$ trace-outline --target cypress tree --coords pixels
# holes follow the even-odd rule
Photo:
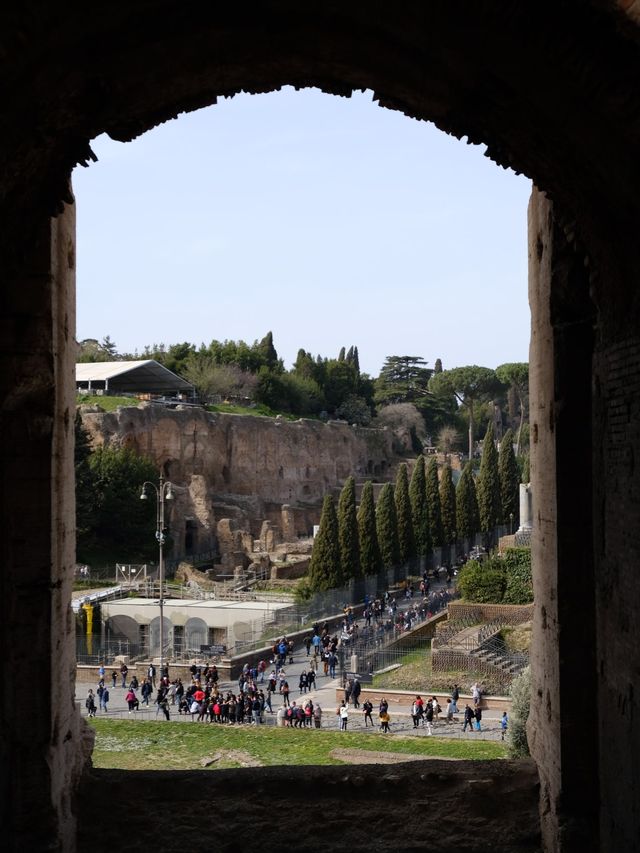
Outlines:
[[[313,592],[320,592],[341,586],[343,582],[340,563],[340,554],[337,518],[332,496],[328,495],[324,499],[318,533],[314,542],[309,568],[309,586]]]
[[[345,483],[341,492],[338,507],[338,524],[340,555],[342,574],[345,582],[361,577],[361,573],[359,553],[359,538],[356,508],[355,480],[351,475]]]
[[[456,509],[457,533],[460,538],[472,538],[479,529],[479,515],[475,484],[472,471],[472,463],[468,462],[463,471],[456,489]]]
[[[514,530],[519,522],[519,471],[513,448],[514,437],[512,430],[508,429],[501,440],[498,463],[500,484],[502,516],[502,523],[515,525]]]
[[[530,481],[530,455],[525,453],[522,465],[522,475],[521,482],[524,484],[528,484]]]
[[[409,493],[408,472],[406,464],[401,464],[398,469],[394,494],[397,523],[399,554],[400,558],[399,565],[413,564],[415,560],[416,550]]]
[[[427,467],[426,474],[426,492],[430,525],[431,539],[433,547],[437,547],[443,545],[443,536],[438,473],[437,459],[432,457]]]
[[[451,466],[448,461],[443,469],[440,481],[440,499],[444,544],[452,544],[455,542],[457,530],[456,511],[456,494],[453,482]]]
[[[385,483],[381,490],[376,507],[376,523],[377,535],[381,556],[382,568],[386,570],[398,565],[400,559],[397,530],[397,524],[393,488],[390,483]]]
[[[501,520],[501,505],[500,482],[498,467],[498,455],[495,445],[493,423],[489,423],[483,444],[481,463],[477,486],[477,493],[480,518],[480,530],[490,534]]]
[[[373,496],[373,487],[371,481],[367,481],[364,485],[357,515],[360,552],[360,563],[363,574],[367,576],[377,575],[381,569],[381,558],[377,535],[375,506]]]
[[[413,527],[416,546],[416,553],[418,557],[427,557],[431,550],[431,535],[426,490],[425,461],[422,453],[418,458],[412,474],[409,490],[412,514]]]

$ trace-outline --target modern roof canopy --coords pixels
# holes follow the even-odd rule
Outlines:
[[[193,385],[166,368],[155,360],[146,360],[142,361],[126,361],[83,363],[76,363],[76,384],[78,389],[130,393],[174,394],[193,391]]]

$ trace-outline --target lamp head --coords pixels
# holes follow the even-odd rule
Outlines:
[[[140,500],[147,500],[148,498],[145,485],[144,487],[143,485],[140,496]]]
[[[172,500],[174,496],[173,495],[172,491],[171,484],[168,484],[168,486],[165,497],[166,500]]]

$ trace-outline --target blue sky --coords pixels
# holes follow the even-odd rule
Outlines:
[[[99,162],[74,171],[78,235],[78,339],[112,337],[120,352],[141,350],[147,343],[244,339],[250,343],[272,330],[276,349],[289,368],[299,348],[334,357],[342,346],[358,345],[361,368],[375,376],[387,355],[420,355],[431,365],[440,357],[445,368],[474,363],[493,367],[506,361],[528,361],[529,321],[526,278],[527,270],[526,211],[531,181],[502,169],[483,156],[483,147],[466,145],[431,126],[377,106],[370,91],[341,99],[312,89],[223,99],[216,106],[177,118],[124,145],[102,136],[92,143]]]

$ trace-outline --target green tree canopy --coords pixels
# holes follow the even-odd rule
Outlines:
[[[416,552],[419,557],[425,557],[431,552],[431,536],[428,506],[426,492],[425,458],[421,453],[417,459],[412,475],[409,490],[409,495],[411,504],[413,528],[416,546]]]
[[[483,444],[480,470],[477,485],[477,491],[480,525],[481,531],[490,534],[501,521],[502,515],[500,481],[498,466],[498,453],[496,449],[493,423],[491,421],[486,432]]]
[[[388,356],[386,359],[376,383],[375,401],[382,405],[411,402],[426,395],[428,383],[433,371],[425,367],[427,363],[421,356]]]
[[[381,571],[381,558],[377,535],[375,503],[373,496],[373,487],[371,481],[366,481],[363,487],[360,504],[357,515],[360,552],[360,563],[363,574],[367,576],[375,576]]]
[[[432,456],[426,469],[426,493],[430,525],[431,540],[434,547],[442,546],[443,542],[443,536],[442,519],[439,486],[438,469],[437,460]]]
[[[519,522],[519,486],[520,478],[518,465],[514,454],[513,445],[514,438],[512,430],[508,429],[505,433],[500,443],[498,467],[499,471],[502,517],[502,523],[512,525],[515,531]]]
[[[440,498],[443,538],[444,544],[453,544],[456,539],[457,528],[456,511],[456,494],[453,482],[451,465],[448,461],[442,469],[440,481]]]
[[[513,390],[519,402],[520,414],[520,423],[518,429],[516,454],[520,453],[522,427],[528,411],[529,385],[529,367],[528,363],[505,363],[497,367],[495,372],[500,382],[509,387]]]
[[[152,501],[140,501],[141,485],[144,481],[158,482],[158,471],[151,461],[128,448],[114,448],[102,446],[86,457],[86,449],[80,450],[77,465],[80,469],[81,489],[78,493],[77,513],[79,534],[77,548],[79,561],[89,563],[96,561],[132,563],[142,561],[154,561],[158,554],[155,532],[156,509]]]
[[[314,540],[308,575],[309,586],[312,592],[321,592],[342,586],[344,581],[341,568],[338,522],[332,495],[328,495],[324,498],[318,533]]]
[[[436,394],[451,393],[466,410],[469,418],[469,459],[473,458],[475,416],[475,409],[478,404],[489,399],[501,390],[501,385],[494,371],[488,368],[474,365],[469,365],[440,372],[433,375],[429,384],[429,390]]]
[[[358,578],[362,575],[360,563],[359,549],[359,536],[356,506],[355,480],[351,475],[345,483],[342,489],[338,506],[338,523],[340,554],[342,574],[345,581]]]
[[[479,515],[476,491],[471,464],[470,460],[466,465],[458,482],[456,490],[456,509],[457,531],[459,538],[471,538],[476,534],[479,528]]]
[[[406,464],[401,464],[398,469],[394,494],[397,524],[400,564],[414,564],[416,553],[415,539],[413,528],[411,505],[409,494],[408,472]]]
[[[376,506],[376,528],[383,569],[387,570],[396,567],[400,561],[394,493],[393,486],[389,483],[385,483],[381,489]]]

